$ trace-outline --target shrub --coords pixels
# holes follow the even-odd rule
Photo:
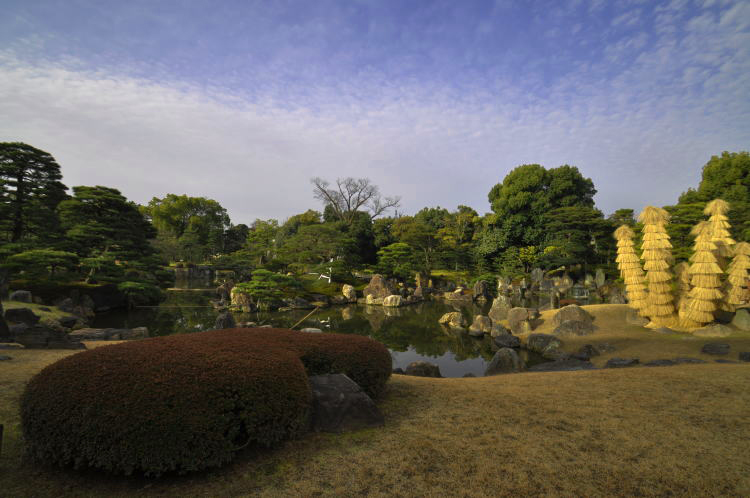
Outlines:
[[[165,295],[158,286],[141,282],[125,281],[117,285],[118,290],[126,296],[130,307],[146,305],[156,304],[164,300]]]
[[[306,374],[345,373],[373,397],[380,394],[391,372],[390,354],[384,346],[366,337],[340,334],[309,334],[283,329],[228,329],[191,334],[160,337],[98,348],[68,357],[47,367],[31,380],[21,399],[22,427],[29,455],[38,460],[78,468],[92,467],[115,473],[157,475],[170,471],[185,472],[219,466],[231,460],[238,449],[247,445],[269,445],[295,436],[307,428],[311,393]]]

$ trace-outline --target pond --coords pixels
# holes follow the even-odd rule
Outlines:
[[[357,305],[335,306],[318,310],[296,328],[313,327],[325,331],[357,334],[371,337],[385,344],[391,352],[394,368],[404,368],[413,361],[427,361],[439,365],[443,377],[461,377],[467,374],[482,376],[496,349],[490,337],[475,338],[465,333],[448,332],[437,322],[443,313],[459,310],[470,324],[476,314],[487,314],[490,302],[482,306],[468,302],[457,304],[436,300],[429,300],[417,304],[399,308],[387,308],[380,306]],[[181,289],[169,291],[167,299],[158,306],[114,311],[97,315],[93,322],[92,327],[132,328],[146,325],[152,335],[167,335],[175,333],[186,333],[212,329],[218,314],[210,305],[210,301],[215,295],[213,289]],[[259,325],[287,328],[292,326],[308,314],[309,309],[280,312],[234,313],[236,322],[254,321]],[[536,355],[520,351],[529,366],[544,361]]]

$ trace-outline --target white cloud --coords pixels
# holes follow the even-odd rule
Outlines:
[[[731,10],[723,16],[724,27],[710,14],[689,24],[683,37],[662,26],[652,44],[643,33],[611,43],[603,52],[622,65],[614,76],[606,74],[611,67],[588,61],[551,86],[539,79],[534,95],[508,79],[457,91],[417,81],[409,85],[387,82],[376,70],[363,71],[360,78],[336,86],[316,85],[283,101],[270,98],[290,83],[281,77],[268,80],[274,91],[247,96],[227,92],[219,87],[206,89],[167,79],[149,81],[112,73],[83,71],[75,62],[34,64],[0,52],[0,140],[22,140],[52,153],[62,165],[66,185],[101,184],[116,187],[137,203],[170,193],[208,196],[223,203],[235,223],[261,218],[283,218],[317,205],[310,192],[309,177],[369,177],[387,195],[402,195],[404,212],[414,212],[424,206],[469,204],[481,212],[489,210],[486,193],[514,167],[524,163],[540,163],[550,168],[565,163],[575,165],[593,179],[599,191],[596,203],[607,213],[619,208],[676,202],[677,194],[698,183],[700,168],[712,154],[746,148],[750,137],[749,106],[746,92],[750,85],[750,55],[740,13]],[[677,23],[676,16],[656,22]]]

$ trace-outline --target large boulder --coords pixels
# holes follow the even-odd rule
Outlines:
[[[356,290],[353,286],[348,284],[344,284],[342,288],[342,294],[345,299],[350,303],[355,303],[357,300]]]
[[[493,337],[506,334],[510,334],[510,331],[500,323],[493,323],[492,328],[490,333],[492,337]]]
[[[509,312],[512,308],[510,297],[501,294],[493,300],[491,308],[487,315],[491,318],[493,322],[498,322],[507,318]]]
[[[386,307],[398,307],[404,305],[402,296],[398,295],[390,295],[383,299],[382,305]]]
[[[561,325],[564,321],[575,321],[589,323],[593,323],[593,317],[579,306],[574,304],[571,304],[560,309],[553,317],[553,324],[557,326]]]
[[[365,299],[366,304],[369,305],[382,305],[384,300],[384,298],[378,298],[371,294],[368,294]]]
[[[375,274],[363,291],[363,295],[366,297],[370,295],[377,299],[383,299],[395,293],[393,289],[381,275]]]
[[[496,352],[491,361],[487,366],[485,370],[485,376],[489,376],[507,373],[517,373],[523,371],[525,366],[523,361],[515,350],[510,348],[501,348]]]
[[[16,290],[10,294],[9,300],[27,303],[32,303],[32,295],[30,291],[24,290]]]
[[[547,334],[535,333],[528,336],[526,344],[526,349],[530,351],[538,353],[548,359],[557,359],[566,355],[561,349],[563,342],[555,336]]]
[[[10,334],[15,342],[21,344],[28,349],[86,349],[79,339],[71,336],[62,330],[42,325],[29,326],[25,324],[21,323],[10,328]]]
[[[406,368],[404,373],[407,375],[425,377],[441,378],[442,376],[438,365],[423,361],[416,361],[409,364]]]
[[[223,312],[218,315],[215,322],[214,329],[227,329],[236,328],[236,323],[233,316],[230,312]]]
[[[472,323],[469,328],[469,334],[480,337],[486,334],[491,334],[492,330],[492,322],[490,318],[486,316],[482,315],[476,315]]]
[[[750,309],[746,308],[742,308],[737,310],[734,317],[731,322],[731,325],[743,331],[750,331]]]
[[[580,336],[593,334],[594,330],[594,325],[590,322],[566,320],[564,321],[554,329],[553,334],[563,336]]]
[[[732,335],[735,331],[730,327],[726,325],[715,323],[696,330],[692,331],[692,335],[699,337],[726,337]]]
[[[502,348],[520,348],[520,339],[517,337],[509,333],[499,334],[500,335],[493,336],[493,342],[497,347]]]
[[[237,287],[233,287],[231,291],[231,305],[241,309],[241,311],[246,312],[253,312],[257,310],[257,308],[250,295],[243,292]]]
[[[450,312],[445,314],[439,319],[439,323],[453,329],[466,329],[467,324],[463,316],[460,312]]]
[[[311,427],[313,431],[338,433],[366,428],[384,426],[384,418],[373,401],[357,384],[344,374],[326,374],[309,377],[312,394]]]
[[[5,310],[5,318],[8,322],[17,323],[23,323],[30,326],[37,324],[40,320],[40,317],[33,313],[32,309],[26,308],[14,308]]]
[[[61,300],[56,304],[57,308],[61,311],[68,313],[73,313],[75,308],[75,304],[72,299],[68,297]]]
[[[309,302],[305,299],[300,297],[296,297],[289,299],[286,303],[290,308],[295,309],[309,310],[315,307]]]
[[[537,316],[537,311],[529,308],[516,307],[508,311],[507,318],[512,333],[518,335],[527,333],[533,330],[533,321]]]
[[[637,311],[631,308],[629,308],[626,313],[626,324],[641,326],[642,327],[648,324],[649,322],[648,318],[639,315]]]
[[[149,337],[148,327],[138,327],[131,329],[105,328],[82,328],[69,333],[69,337],[74,340],[97,341],[126,340],[146,338]]]
[[[487,301],[492,298],[490,286],[487,282],[483,280],[478,280],[474,285],[472,289],[472,296],[473,300]]]

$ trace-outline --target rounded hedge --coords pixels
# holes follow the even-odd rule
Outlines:
[[[233,458],[238,449],[250,445],[270,445],[295,436],[308,429],[311,394],[307,376],[325,373],[345,373],[373,397],[380,394],[391,372],[391,355],[383,345],[366,337],[343,334],[311,334],[282,329],[230,329],[155,338],[97,348],[65,358],[45,368],[31,380],[21,399],[22,428],[29,455],[40,461],[78,468],[92,467],[115,473],[157,475],[170,471],[185,472],[220,466]]]

